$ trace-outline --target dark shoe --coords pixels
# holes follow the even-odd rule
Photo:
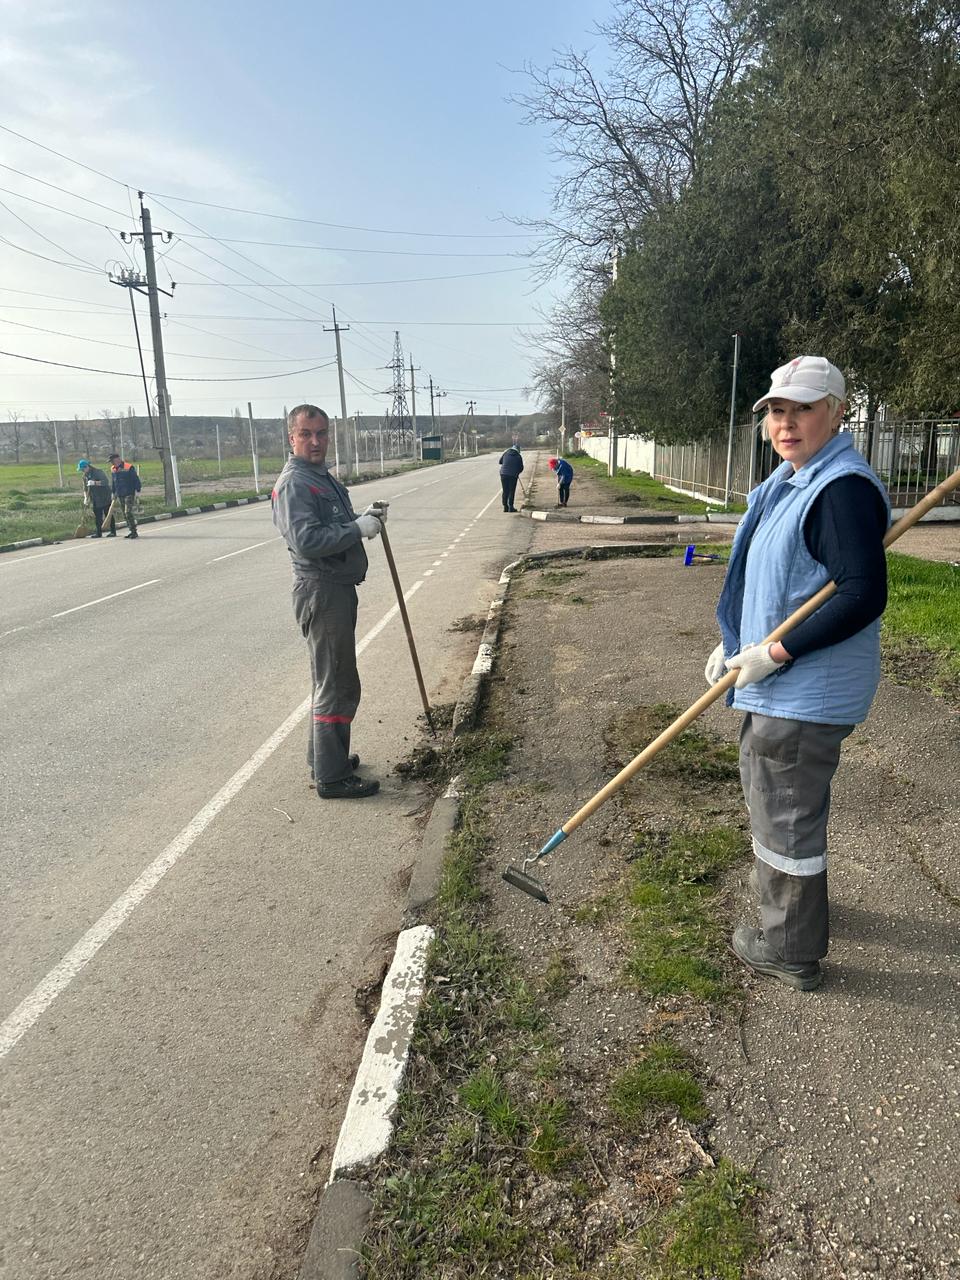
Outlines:
[[[139,536],[137,532],[133,531],[124,536],[128,539],[135,539]]]
[[[761,930],[742,925],[733,932],[732,949],[739,959],[757,973],[776,978],[787,985],[802,991],[810,991],[820,987],[822,980],[822,972],[818,961],[803,963],[788,963],[773,954]]]
[[[317,795],[324,799],[361,798],[378,793],[380,785],[377,780],[363,780],[353,774],[336,782],[317,785]]]
[[[108,533],[104,536],[112,538],[118,537],[116,531],[112,531]]]
[[[514,507],[512,506],[507,509],[511,513],[516,513],[517,511],[518,510]]]

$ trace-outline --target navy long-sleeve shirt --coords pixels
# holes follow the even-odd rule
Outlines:
[[[793,659],[838,643],[855,634],[882,614],[887,602],[886,559],[882,541],[887,529],[887,510],[874,485],[863,476],[850,475],[839,478],[826,486],[814,502],[804,523],[803,534],[808,552],[826,568],[837,587],[836,593],[809,618],[784,637],[784,646]]]

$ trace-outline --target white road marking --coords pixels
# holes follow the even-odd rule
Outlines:
[[[162,579],[156,579],[145,582],[124,590],[111,594],[72,608],[51,615],[51,619],[58,618],[93,606],[113,599],[131,592],[139,590],[162,581]]]
[[[183,855],[300,723],[310,710],[312,698],[308,696],[266,741],[193,818],[21,1003],[0,1025],[0,1058],[4,1057],[36,1023],[53,1002],[90,962]],[[358,657],[400,611],[395,603],[356,646]],[[424,584],[419,580],[404,595],[405,602]]]
[[[51,551],[47,551],[31,556],[22,556],[14,558],[5,557],[0,557],[0,567],[12,564],[32,561],[50,556],[62,554],[66,552],[76,551],[82,549],[81,543],[78,540],[77,545],[61,548]]]
[[[245,553],[245,552],[280,540],[279,536],[248,546],[241,549],[215,558],[207,563],[208,565]]]
[[[3,633],[0,633],[0,638],[5,638],[5,637],[16,633],[24,630],[27,628],[24,626],[20,626],[11,629]]]

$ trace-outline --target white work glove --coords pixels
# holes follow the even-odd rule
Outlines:
[[[704,674],[708,684],[713,687],[726,673],[726,667],[724,656],[723,642],[721,641],[710,654],[704,669]]]
[[[774,660],[770,655],[770,646],[749,645],[726,661],[725,665],[728,670],[738,669],[740,673],[734,686],[739,689],[765,678],[785,664]]]
[[[382,533],[383,526],[380,519],[376,515],[368,513],[363,513],[357,518],[355,522],[363,538],[368,539],[372,539],[378,536]]]
[[[380,520],[381,524],[385,525],[387,521],[387,515],[389,504],[388,502],[375,502],[365,508],[361,515],[372,515]]]

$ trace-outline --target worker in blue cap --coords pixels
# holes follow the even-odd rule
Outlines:
[[[77,470],[83,478],[84,490],[84,506],[92,506],[95,522],[95,531],[88,536],[92,538],[102,538],[104,518],[112,500],[111,481],[103,471],[95,467],[86,459],[80,459],[77,464]],[[106,535],[114,538],[116,534],[115,528]]]

